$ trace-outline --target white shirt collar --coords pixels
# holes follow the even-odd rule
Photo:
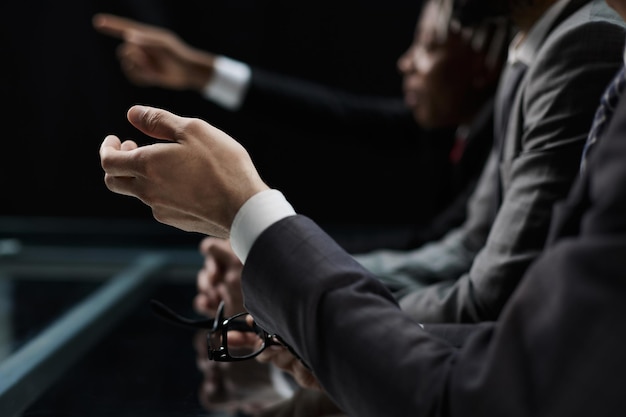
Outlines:
[[[521,34],[519,32],[511,43],[508,53],[508,63],[521,62],[527,65],[531,64],[537,51],[542,44],[548,32],[553,24],[570,0],[559,0],[551,6],[531,28],[526,35],[524,39],[520,41]]]

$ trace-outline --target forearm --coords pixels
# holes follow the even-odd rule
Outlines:
[[[249,114],[256,117],[261,116],[269,120],[275,119],[281,123],[300,128],[305,125],[307,130],[328,133],[328,126],[334,126],[334,133],[350,133],[351,137],[360,139],[354,141],[380,141],[383,136],[386,141],[413,141],[419,139],[423,132],[416,123],[400,97],[387,97],[353,93],[318,83],[253,67],[250,83],[240,111],[243,116]]]
[[[420,415],[439,416],[483,415],[488,416],[514,415],[528,417],[546,413],[565,416],[584,409],[584,415],[593,412],[595,402],[571,400],[584,391],[612,409],[621,401],[618,393],[621,372],[614,369],[622,348],[621,342],[603,344],[602,354],[598,354],[598,339],[580,336],[583,329],[594,329],[594,334],[613,335],[623,312],[598,310],[592,315],[579,305],[590,301],[590,290],[599,276],[605,277],[611,306],[621,306],[622,269],[609,269],[603,259],[619,264],[623,263],[624,240],[595,241],[585,249],[580,245],[562,245],[535,267],[504,313],[498,325],[483,323],[450,344],[434,327],[423,329],[400,310],[383,287],[307,219],[300,217],[283,220],[266,230],[253,247],[244,270],[243,283],[247,308],[262,327],[281,336],[311,368],[335,403],[349,415],[365,417]],[[603,382],[590,385],[589,380]]]
[[[261,326],[272,332],[278,332],[283,338],[314,371],[317,377],[336,403],[350,415],[367,416],[396,415],[423,407],[416,394],[422,390],[435,391],[427,407],[433,410],[438,409],[444,394],[445,369],[453,360],[455,350],[450,344],[431,337],[414,322],[401,312],[391,296],[381,284],[358,265],[352,258],[306,218],[298,217],[283,220],[267,229],[253,246],[243,272],[243,286],[246,306]],[[425,361],[407,367],[397,359],[414,350],[416,346],[421,346]],[[405,381],[413,381],[416,374],[424,378],[401,387],[379,383],[390,374]],[[353,401],[356,397],[372,399],[368,404]],[[394,341],[387,347],[386,339]],[[395,339],[399,331],[403,337]],[[353,310],[345,306],[356,306]],[[448,364],[442,367],[442,361]]]
[[[368,253],[355,255],[355,259],[392,290],[397,297],[401,298],[410,292],[419,290],[431,284],[438,282],[455,280],[461,275],[469,270],[472,264],[476,251],[466,247],[464,243],[465,231],[460,227],[449,232],[445,237],[410,251],[378,250]]]

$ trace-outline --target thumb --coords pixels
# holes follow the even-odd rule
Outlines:
[[[165,110],[146,106],[135,105],[128,110],[127,117],[132,125],[143,133],[153,138],[171,141],[177,141],[175,138],[177,131],[180,131],[184,124],[185,119]]]

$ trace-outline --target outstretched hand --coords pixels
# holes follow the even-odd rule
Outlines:
[[[167,29],[143,23],[130,19],[109,14],[100,13],[95,15],[92,20],[94,28],[99,32],[123,41],[117,49],[117,54],[122,70],[129,80],[137,85],[148,86],[156,86],[179,90],[190,89],[201,90],[207,83],[213,75],[213,67],[215,56],[211,53],[194,48],[182,40],[178,35]]]
[[[255,194],[269,188],[261,179],[247,152],[238,142],[222,131],[199,119],[181,117],[164,110],[145,106],[132,106],[127,115],[129,122],[143,133],[162,142],[139,147],[132,141],[123,142],[116,136],[110,135],[105,138],[100,148],[101,165],[105,172],[105,184],[113,192],[138,198],[150,207],[156,220],[186,231],[192,231],[224,238],[229,236],[231,224],[237,212],[246,201]]]

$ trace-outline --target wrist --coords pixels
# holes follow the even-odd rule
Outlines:
[[[188,77],[190,86],[190,89],[202,92],[208,83],[211,82],[215,72],[215,55],[199,50],[193,50],[189,59],[190,64]]]

